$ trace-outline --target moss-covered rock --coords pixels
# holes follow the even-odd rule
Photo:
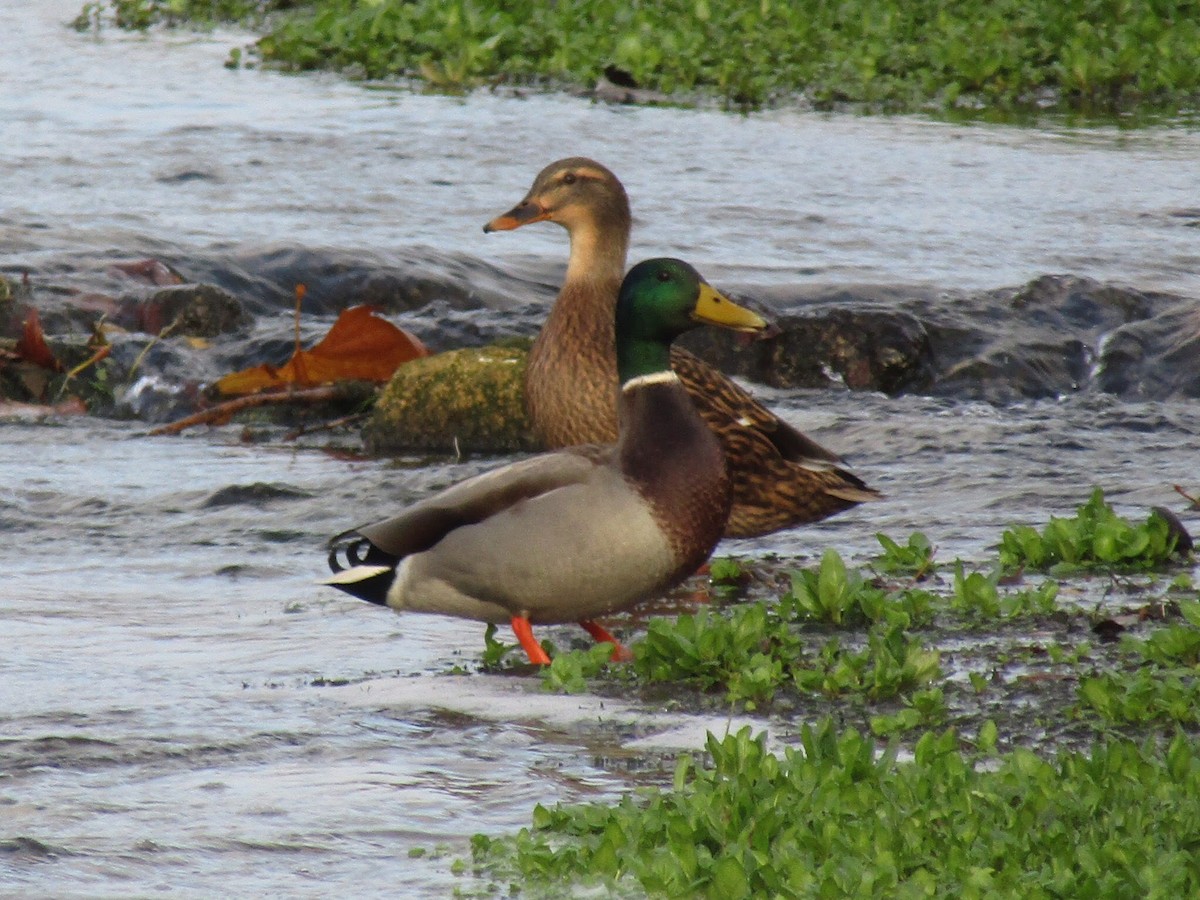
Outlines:
[[[507,453],[539,449],[524,410],[523,385],[527,351],[518,347],[494,346],[458,349],[415,360],[400,367],[380,395],[363,435],[365,445],[372,454],[422,450],[492,453]]]

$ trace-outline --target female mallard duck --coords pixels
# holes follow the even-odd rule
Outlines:
[[[326,582],[365,600],[403,610],[440,613],[495,623],[508,621],[533,664],[550,661],[532,635],[531,624],[577,621],[599,640],[617,642],[592,619],[628,607],[683,580],[701,565],[722,535],[730,509],[730,484],[720,443],[700,417],[670,365],[670,342],[701,321],[744,331],[760,330],[766,322],[713,290],[690,265],[678,260],[656,259],[635,266],[621,284],[615,312],[616,365],[621,387],[619,398],[620,436],[615,446],[583,446],[535,456],[467,480],[414,505],[397,517],[334,537],[329,562],[336,575]]]
[[[514,229],[533,222],[554,221],[570,233],[570,253],[565,280],[554,305],[529,354],[525,385],[527,410],[536,433],[549,448],[617,439],[616,383],[618,370],[612,352],[613,309],[624,269],[631,225],[629,203],[623,186],[607,168],[587,158],[575,157],[555,162],[541,171],[524,199],[515,208],[484,225],[485,232]],[[777,417],[727,377],[682,348],[673,347],[670,362],[706,422],[722,441],[733,485],[733,507],[725,534],[732,537],[754,536],[820,519],[882,496],[844,468],[841,459]]]

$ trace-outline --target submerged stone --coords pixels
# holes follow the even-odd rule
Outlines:
[[[525,413],[523,384],[527,352],[523,347],[491,346],[453,350],[412,361],[400,367],[381,393],[362,437],[369,452],[380,454],[418,450],[469,453],[509,453],[539,449]]]
[[[1097,385],[1101,390],[1132,399],[1163,399],[1200,398],[1200,308],[1193,300],[1186,300],[1166,310],[1154,318],[1130,323],[1114,330],[1102,343],[1097,375]]]
[[[1046,274],[1020,287],[980,291],[956,291],[917,286],[906,288],[869,286],[776,288],[749,292],[761,298],[776,326],[771,335],[746,347],[737,337],[713,329],[694,332],[682,339],[686,346],[729,373],[782,388],[822,388],[840,386],[895,395],[913,393],[985,401],[999,405],[1094,390],[1153,399],[1200,395],[1200,365],[1196,364],[1200,325],[1193,301],[1072,276]]]
[[[130,329],[150,334],[164,333],[210,338],[233,332],[249,323],[249,319],[241,303],[226,291],[212,285],[200,283],[172,286],[161,289],[145,300],[139,299],[125,305],[115,317],[118,324]]]
[[[910,313],[886,309],[861,307],[856,309],[831,309],[804,315],[785,314],[776,318],[773,336],[744,345],[744,340],[718,329],[707,329],[684,336],[684,343],[712,364],[726,372],[776,387],[799,388],[824,388],[840,384],[854,390],[881,391],[892,395],[901,393],[929,378],[932,363],[928,336],[922,323]]]

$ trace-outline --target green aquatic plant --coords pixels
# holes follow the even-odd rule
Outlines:
[[[941,688],[934,687],[925,690],[917,691],[904,701],[903,707],[897,713],[873,716],[870,721],[871,732],[879,737],[886,738],[912,731],[916,729],[929,729],[944,726],[948,713],[948,708]]]
[[[600,642],[581,650],[560,651],[553,656],[551,664],[541,669],[542,687],[546,690],[561,693],[582,693],[588,689],[588,680],[600,676],[610,663],[614,648],[611,643]]]
[[[1178,603],[1184,621],[1157,628],[1145,639],[1125,638],[1121,649],[1134,665],[1099,673],[1082,679],[1078,691],[1081,708],[1114,725],[1139,725],[1165,721],[1193,726],[1200,725],[1200,601],[1191,600]]]
[[[1078,508],[1074,518],[1054,518],[1040,531],[1028,525],[1019,525],[1005,531],[1000,541],[1000,563],[1007,570],[1026,568],[1060,574],[1086,569],[1147,570],[1165,565],[1175,555],[1177,539],[1166,519],[1152,511],[1142,525],[1135,525],[1117,514],[1106,501],[1101,488],[1095,488],[1089,500]]]
[[[876,538],[883,549],[883,553],[873,559],[873,566],[878,572],[888,575],[906,575],[920,581],[936,571],[936,564],[934,560],[934,547],[926,536],[920,532],[915,532],[910,535],[906,544],[902,546],[885,534],[877,533]]]
[[[1200,87],[1200,17],[1197,0],[1182,0],[1166,9],[1111,0],[1090,3],[1023,0],[946,4],[932,0],[853,0],[833,4],[809,0],[666,0],[653,4],[602,0],[553,4],[521,0],[326,0],[304,3],[268,0],[106,0],[83,4],[78,27],[98,27],[108,13],[121,27],[144,28],[157,22],[232,20],[267,30],[255,48],[265,62],[288,69],[336,69],[364,78],[412,76],[446,91],[499,82],[593,85],[604,72],[618,72],[641,87],[688,96],[716,96],[732,107],[748,108],[801,96],[820,108],[850,101],[885,110],[1059,107],[1114,112],[1138,103],[1173,110],[1192,107]]]
[[[962,561],[955,564],[954,589],[950,599],[951,608],[985,620],[998,619],[1011,619],[1026,615],[1043,616],[1051,614],[1057,610],[1058,583],[1053,580],[1046,580],[1034,587],[1021,590],[1002,591],[1000,585],[1002,574],[999,568],[987,573],[977,571],[966,573]]]
[[[1155,630],[1144,640],[1127,639],[1126,648],[1138,653],[1147,661],[1163,666],[1180,666],[1195,669],[1200,675],[1200,601],[1179,601],[1180,612],[1184,619],[1183,623],[1169,625]]]
[[[1159,722],[1170,722],[1193,726],[1200,725],[1200,684],[1195,671],[1156,667],[1140,669],[1133,672],[1104,672],[1081,680],[1078,693],[1081,710],[1095,714],[1111,725],[1142,725]]]
[[[924,646],[898,626],[879,625],[871,629],[865,648],[853,649],[845,647],[840,638],[832,638],[825,643],[809,665],[793,668],[792,675],[795,687],[802,692],[818,693],[830,697],[857,695],[872,701],[891,699],[926,685],[941,675],[939,653]]]
[[[1063,751],[1048,760],[1022,749],[994,756],[990,765],[979,767],[955,731],[927,732],[916,742],[912,762],[898,763],[894,749],[879,753],[873,740],[852,729],[838,733],[828,720],[800,731],[800,747],[775,750],[748,729],[707,740],[706,757],[682,756],[670,786],[646,790],[617,802],[535,808],[531,826],[507,837],[474,836],[472,848],[476,874],[536,891],[630,893],[675,897],[1022,896],[1049,897],[1184,897],[1200,893],[1196,822],[1200,822],[1200,748],[1180,734],[1164,748],[1114,739],[1096,744],[1087,752]],[[983,752],[992,752],[997,734],[985,722],[975,743]]]
[[[847,648],[839,637],[826,639],[816,653],[809,652],[793,609],[786,598],[778,604],[746,603],[720,610],[704,610],[672,619],[651,620],[644,639],[633,644],[633,671],[642,683],[686,682],[704,691],[724,690],[727,700],[752,709],[787,688],[829,696],[859,695],[871,701],[898,696],[926,684],[939,674],[938,657],[905,631],[911,617],[898,610],[876,616],[864,646]],[[832,567],[845,574],[844,567]]]
[[[798,570],[791,575],[791,591],[781,600],[781,614],[802,621],[806,620],[837,625],[854,625],[878,620],[884,616],[886,592],[870,585],[859,571],[849,569],[836,550],[829,548],[824,553],[818,568]]]
[[[496,625],[489,623],[485,629],[484,638],[485,646],[480,658],[484,670],[492,670],[501,668],[505,659],[509,654],[520,650],[520,644],[508,644],[496,639],[498,629]]]
[[[740,561],[732,557],[713,558],[709,565],[709,574],[711,590],[714,598],[722,602],[731,602],[737,599],[741,594],[745,585],[749,579],[749,574],[745,569]]]
[[[855,626],[885,621],[906,627],[927,622],[932,617],[933,595],[926,591],[910,589],[891,592],[875,585],[863,571],[849,568],[836,550],[829,548],[824,553],[818,567],[799,570],[791,573],[791,589],[780,599],[780,617],[798,623],[820,623],[839,626]]]
[[[785,681],[793,667],[801,665],[804,655],[800,640],[774,610],[762,603],[749,603],[732,607],[723,613],[707,610],[680,616],[675,620],[657,619],[650,622],[645,638],[633,645],[633,669],[640,678],[648,682],[689,682],[702,690],[725,689],[729,701],[753,704],[770,698]]]
[[[158,24],[174,25],[188,22],[196,24],[210,24],[218,22],[259,23],[266,13],[298,5],[290,0],[100,0],[84,3],[73,25],[80,30],[101,28],[106,16],[111,15],[112,23],[118,27],[133,30],[143,30]]]
[[[733,557],[713,558],[709,565],[709,574],[712,582],[718,584],[730,584],[739,582],[745,574],[741,563]]]

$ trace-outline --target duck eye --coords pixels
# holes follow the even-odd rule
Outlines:
[[[666,270],[662,270],[658,272],[657,277],[659,281],[664,283],[668,282],[673,278],[670,272]]]
[[[571,172],[567,172],[562,178],[562,182],[566,185],[572,185],[576,183],[577,177],[575,173]]]

